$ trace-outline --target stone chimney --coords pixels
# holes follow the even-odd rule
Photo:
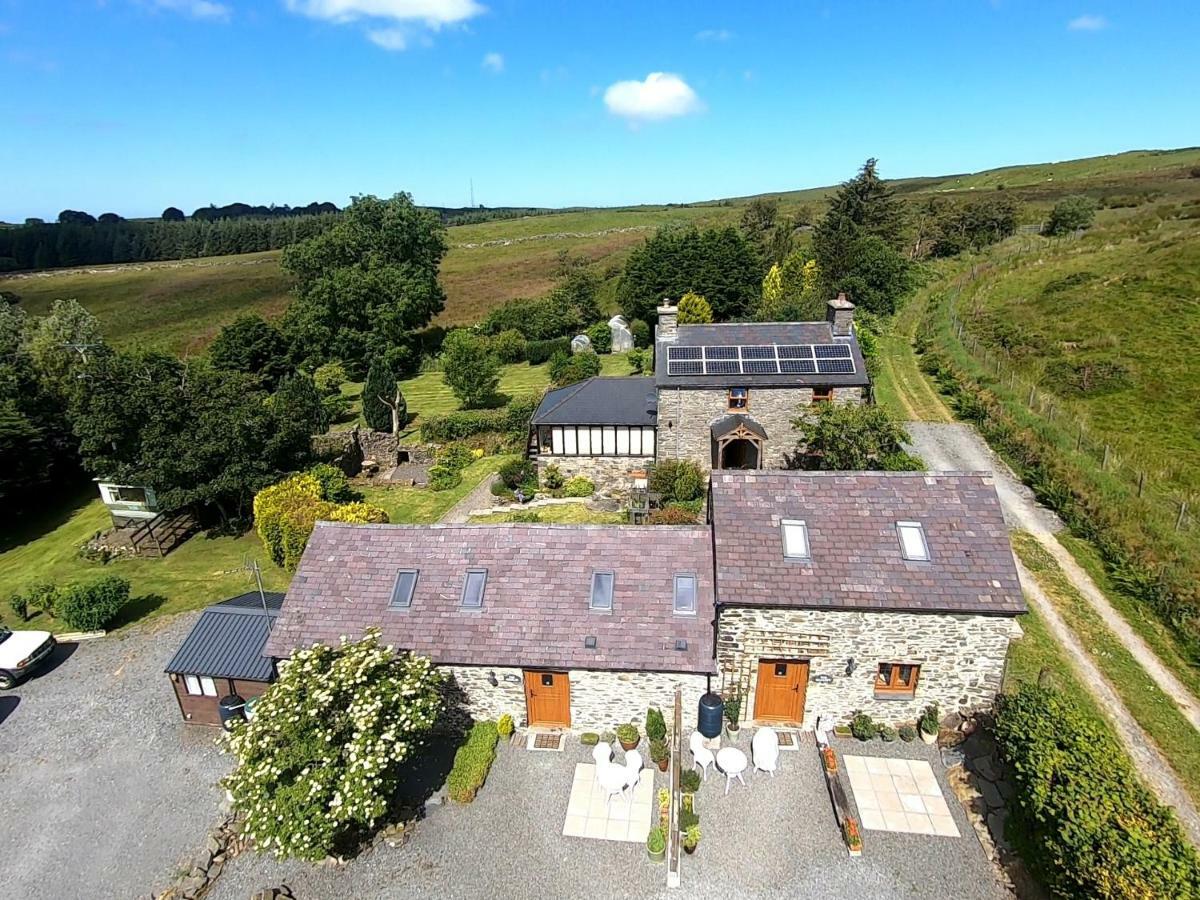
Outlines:
[[[831,328],[831,332],[834,337],[847,337],[852,334],[853,328],[854,304],[848,300],[845,293],[839,293],[836,298],[827,303],[827,321]]]
[[[662,303],[657,309],[656,341],[674,342],[678,336],[678,308],[670,302],[669,298],[664,298]]]

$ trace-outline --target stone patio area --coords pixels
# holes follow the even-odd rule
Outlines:
[[[861,815],[860,823],[865,830],[898,832],[958,838],[960,834],[929,762],[922,760],[845,755],[843,759],[853,797]]]
[[[649,833],[654,804],[654,779],[652,770],[644,770],[640,782],[631,794],[607,799],[595,780],[595,765],[590,763],[577,763],[575,769],[562,832],[563,836],[644,843]]]

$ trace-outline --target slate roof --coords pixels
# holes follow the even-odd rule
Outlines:
[[[755,420],[744,414],[730,414],[716,421],[711,427],[711,434],[714,439],[718,439],[734,431],[740,426],[764,439],[767,437],[765,430],[762,425]]]
[[[719,603],[735,605],[1014,615],[1026,610],[999,501],[990,473],[835,473],[758,471],[712,473],[712,506]],[[808,529],[811,561],[783,558],[780,519],[803,519]],[[901,557],[896,521],[921,522],[930,554],[930,561],[907,561]]]
[[[656,395],[654,378],[635,376],[631,377],[594,377],[575,384],[549,391],[543,398],[532,419],[532,425],[629,425],[652,426],[656,424]]]
[[[705,527],[504,525],[354,525],[319,522],[310,539],[265,652],[278,659],[315,642],[336,644],[340,636],[357,637],[369,626],[380,626],[384,641],[427,656],[442,664],[662,671],[706,673],[713,671],[712,634],[715,607],[710,533]],[[673,577],[677,572],[697,575],[697,614],[673,615]],[[612,612],[588,610],[592,571],[611,571],[615,574]],[[482,609],[465,609],[460,603],[467,568],[488,569]],[[399,569],[415,569],[419,572],[410,608],[388,609]],[[595,650],[583,646],[587,635],[598,638]],[[686,652],[674,649],[678,639],[687,640]]]
[[[263,613],[261,597],[257,592],[250,592],[206,608],[166,667],[166,673],[195,675],[265,682],[271,680],[273,673],[272,661],[262,653],[270,629]],[[274,622],[277,618],[285,596],[281,593],[266,593],[268,614]]]
[[[726,386],[743,387],[867,386],[869,382],[861,350],[855,336],[834,338],[828,322],[805,322],[801,323],[737,323],[678,326],[678,337],[673,341],[658,341],[655,350],[655,378],[658,387],[719,388]],[[800,344],[845,344],[850,347],[856,370],[850,374],[784,374],[715,376],[711,375],[671,376],[667,375],[667,354],[664,348],[673,346],[764,345],[763,344],[789,345]]]

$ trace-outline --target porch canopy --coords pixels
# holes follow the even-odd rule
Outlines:
[[[714,467],[719,469],[732,468],[762,468],[763,446],[767,438],[766,430],[755,420],[744,414],[731,414],[720,419],[711,426],[711,433],[714,446]]]

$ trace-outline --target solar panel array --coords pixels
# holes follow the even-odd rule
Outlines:
[[[763,375],[854,374],[855,368],[850,346],[843,344],[798,345],[736,345],[714,346],[668,346],[667,372],[669,376],[698,376]]]

